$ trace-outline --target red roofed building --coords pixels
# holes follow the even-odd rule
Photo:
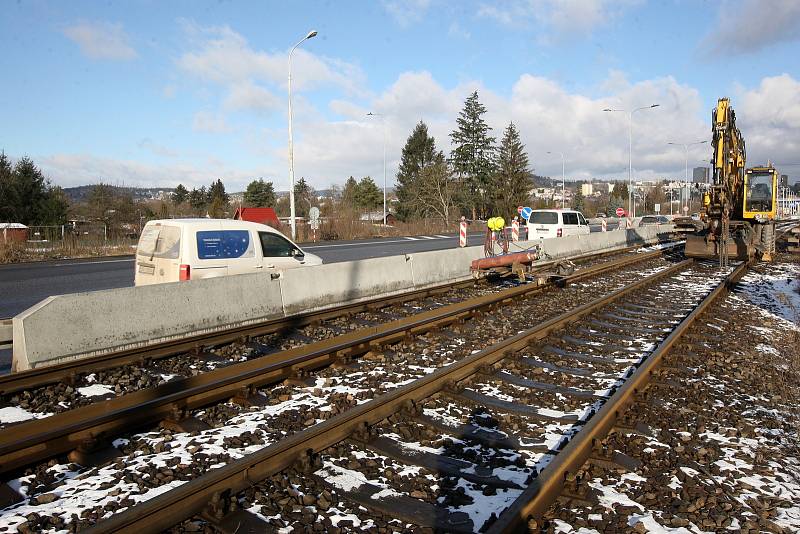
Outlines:
[[[273,208],[238,207],[234,215],[234,219],[247,221],[269,225],[275,227],[279,227],[279,220]]]

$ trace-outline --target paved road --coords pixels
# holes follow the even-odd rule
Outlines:
[[[5,265],[0,265],[0,317],[10,317],[32,306],[49,296],[64,294],[133,286],[133,256],[122,257],[55,261]],[[355,241],[320,242],[301,246],[305,250],[321,257],[325,263],[330,263],[457,247],[458,242],[456,236],[439,234],[420,237],[402,237]],[[483,241],[483,233],[469,234],[468,245],[480,245]]]

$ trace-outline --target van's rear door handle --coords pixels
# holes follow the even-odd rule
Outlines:
[[[258,269],[263,269],[263,265],[259,265],[254,268]]]
[[[274,269],[275,267],[275,265],[273,264],[269,264],[271,265],[267,265],[267,268]]]

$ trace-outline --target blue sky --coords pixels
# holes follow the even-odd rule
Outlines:
[[[520,0],[499,3],[426,0],[363,2],[43,2],[5,2],[0,19],[0,65],[4,80],[0,87],[0,147],[13,157],[30,155],[57,184],[67,186],[103,181],[146,186],[203,185],[219,177],[234,191],[260,175],[287,189],[286,56],[290,47],[313,28],[320,35],[304,43],[294,54],[295,150],[296,173],[320,188],[342,183],[349,175],[382,178],[382,127],[386,127],[388,180],[391,185],[403,143],[416,122],[424,119],[444,151],[463,99],[477,89],[497,138],[512,119],[521,131],[537,174],[560,174],[560,159],[546,153],[564,151],[568,178],[617,178],[627,170],[627,116],[602,112],[603,107],[628,108],[658,103],[660,108],[635,114],[633,164],[638,178],[683,176],[684,150],[666,143],[708,140],[710,111],[719,96],[731,96],[753,162],[800,163],[800,45],[800,3],[795,0],[668,1]],[[706,146],[690,148],[689,167],[708,158]],[[797,177],[800,167],[788,166],[781,170]],[[383,114],[383,121],[366,117],[368,110]]]

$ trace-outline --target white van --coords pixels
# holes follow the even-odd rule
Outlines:
[[[312,265],[319,265],[323,262],[318,256],[304,253],[300,247],[269,226],[246,221],[223,219],[174,219],[149,221],[143,229],[137,246],[135,268],[135,286],[217,277],[229,275],[276,271]]]
[[[581,212],[573,210],[551,209],[539,209],[532,211],[527,223],[528,233],[528,240],[544,238],[543,239],[573,235],[590,234],[590,229],[589,224]]]

